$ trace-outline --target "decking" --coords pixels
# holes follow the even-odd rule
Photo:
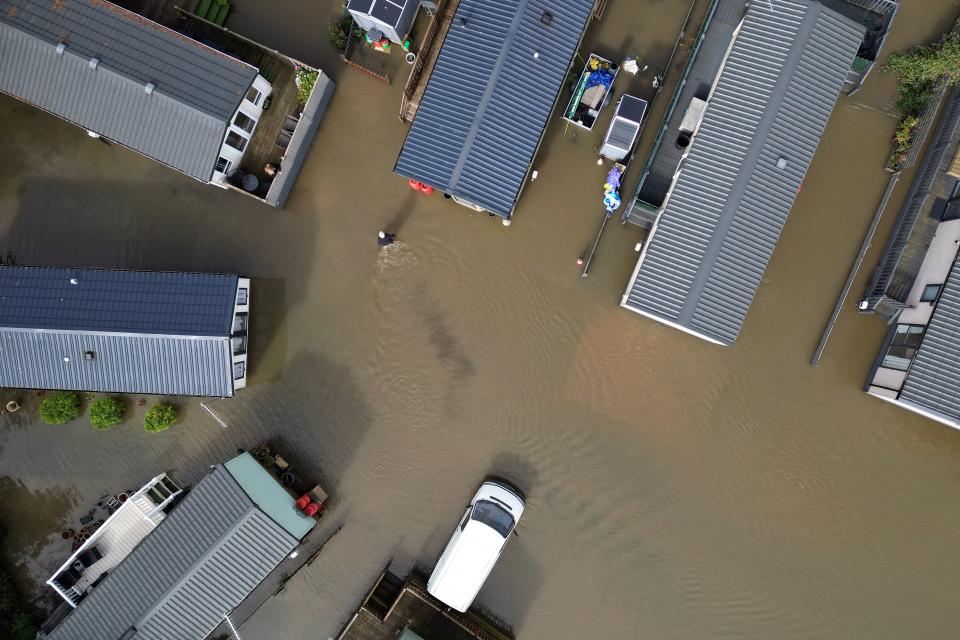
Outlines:
[[[465,614],[452,610],[430,596],[426,591],[425,582],[421,576],[413,574],[404,581],[385,569],[357,611],[336,640],[396,640],[406,628],[425,640],[509,640],[509,636],[472,612]]]
[[[401,100],[400,119],[406,122],[412,121],[424,93],[434,66],[454,15],[458,0],[439,0],[438,9],[431,18],[423,39],[419,42],[416,52],[418,58],[412,67],[405,86]]]
[[[695,44],[662,126],[643,172],[635,194],[624,214],[624,220],[648,229],[653,225],[659,208],[663,203],[685,150],[677,144],[680,124],[692,99],[697,98],[705,100],[708,96],[734,33],[743,15],[746,5],[746,0],[717,0],[709,11],[701,31],[702,35]]]
[[[957,179],[946,174],[958,149],[957,135],[960,130],[960,89],[955,88],[951,92],[921,166],[914,179],[908,196],[898,216],[882,256],[868,286],[864,299],[869,303],[865,310],[890,316],[895,312],[898,304],[905,302],[913,285],[941,219],[941,214],[957,183]]]

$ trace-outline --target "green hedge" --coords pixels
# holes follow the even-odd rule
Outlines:
[[[93,402],[90,408],[90,423],[95,429],[102,430],[106,430],[112,427],[120,424],[123,420],[126,409],[124,403],[119,399],[112,397],[104,397]]]
[[[158,404],[149,409],[145,415],[144,420],[144,429],[148,432],[159,432],[164,431],[170,427],[176,420],[177,416],[177,412],[176,408],[170,405]]]
[[[39,409],[40,417],[45,422],[52,425],[61,425],[76,419],[81,413],[81,403],[79,394],[73,392],[62,391],[51,394],[42,400]]]

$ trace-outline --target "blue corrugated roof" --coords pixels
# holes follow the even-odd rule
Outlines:
[[[864,27],[812,0],[780,0],[751,4],[726,59],[692,143],[646,245],[621,303],[624,307],[720,344],[734,344],[863,37]]]
[[[41,329],[200,336],[230,336],[238,278],[234,275],[38,267],[0,266],[0,328]]]
[[[504,217],[510,217],[560,89],[591,14],[595,0],[504,0],[499,2],[461,0],[396,165],[396,173],[420,181]]]

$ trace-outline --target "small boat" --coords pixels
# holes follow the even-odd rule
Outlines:
[[[638,139],[643,118],[646,113],[648,105],[647,101],[630,95],[623,95],[618,102],[613,116],[600,150],[600,156],[618,162],[622,161],[630,155]]]
[[[564,112],[564,119],[585,130],[592,130],[601,110],[609,100],[613,82],[619,70],[618,65],[595,54],[591,53],[575,86],[573,95]]]

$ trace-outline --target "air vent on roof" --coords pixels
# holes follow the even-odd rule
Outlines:
[[[144,92],[148,95],[152,95],[153,92],[155,88],[155,86],[152,82],[148,82],[144,87]]]
[[[99,64],[99,59],[95,58],[91,58],[88,63],[90,68],[96,70]]]
[[[95,359],[95,352],[91,351],[85,351],[84,354],[84,360],[89,361],[91,361]]]
[[[549,11],[544,11],[541,16],[540,21],[541,26],[545,28],[550,26],[553,20],[553,16]]]
[[[62,42],[57,44],[56,51],[57,55],[62,55],[64,52],[66,48],[66,44]]]
[[[71,277],[69,281],[71,285],[77,285],[79,281],[78,280],[76,277]]]

